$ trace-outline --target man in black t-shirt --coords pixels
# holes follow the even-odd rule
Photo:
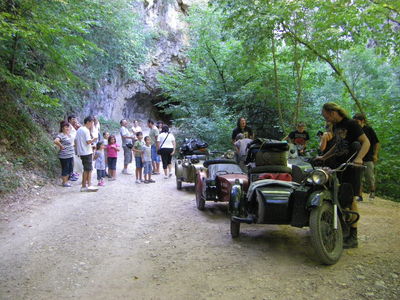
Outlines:
[[[322,110],[322,114],[326,121],[333,124],[334,139],[335,143],[331,149],[320,158],[324,160],[329,157],[335,154],[336,164],[337,166],[346,161],[353,154],[353,150],[351,148],[352,143],[356,141],[360,142],[361,147],[353,161],[354,164],[362,165],[364,156],[366,155],[370,146],[370,142],[360,126],[356,121],[349,119],[345,110],[335,103],[325,103]],[[358,212],[357,202],[356,200],[359,193],[361,176],[361,168],[349,166],[340,178],[341,183],[348,183],[352,185],[353,189],[353,201],[351,206],[351,210]],[[351,225],[350,234],[344,241],[343,248],[354,248],[358,247],[357,232],[357,223]]]
[[[371,200],[375,198],[375,192],[376,188],[375,183],[375,176],[374,171],[375,165],[378,159],[378,155],[380,144],[376,134],[374,130],[370,126],[366,125],[366,119],[364,115],[360,113],[358,113],[353,116],[353,118],[362,128],[364,132],[368,138],[371,144],[369,150],[363,160],[366,168],[362,173],[362,177],[367,181],[370,187],[370,192],[369,199]],[[362,194],[362,187],[360,190],[360,198]]]
[[[295,131],[290,132],[290,133],[285,139],[296,145],[299,153],[299,155],[303,155],[305,151],[307,142],[310,138],[308,133],[305,129],[305,124],[303,123],[298,123],[298,124]]]
[[[237,122],[237,126],[232,132],[232,143],[235,143],[236,139],[238,134],[241,133],[244,135],[244,138],[254,139],[254,137],[252,129],[249,126],[248,128],[246,120],[244,117],[240,117]]]

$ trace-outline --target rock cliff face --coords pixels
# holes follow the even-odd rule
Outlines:
[[[153,105],[162,100],[161,91],[156,79],[158,74],[166,71],[171,64],[186,65],[186,60],[183,54],[183,49],[187,44],[187,37],[185,33],[186,24],[182,21],[182,17],[187,14],[188,6],[200,1],[178,0],[144,0],[137,3],[135,8],[143,20],[144,25],[153,32],[157,33],[153,46],[146,64],[141,66],[139,72],[143,79],[135,81],[122,79],[120,74],[116,72],[112,75],[113,80],[105,80],[99,83],[97,88],[88,95],[87,102],[83,113],[86,115],[91,114],[101,116],[107,119],[112,119],[117,121],[123,118],[132,119],[147,119],[148,117],[159,118],[157,110]]]

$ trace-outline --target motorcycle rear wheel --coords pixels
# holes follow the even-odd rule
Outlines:
[[[333,216],[334,218],[333,206],[330,202],[324,201],[324,203],[319,207],[312,209],[310,216],[310,221],[311,241],[319,260],[324,264],[329,265],[335,264],[340,258],[343,251],[343,234],[340,220],[338,220],[338,230],[333,230]]]

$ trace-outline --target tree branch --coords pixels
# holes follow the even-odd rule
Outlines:
[[[205,48],[208,53],[209,54],[211,59],[215,65],[216,67],[222,82],[223,88],[225,93],[227,93],[226,81],[224,77],[224,71],[218,64],[215,58],[212,53],[211,48],[207,45],[209,44],[205,43]]]
[[[354,92],[345,78],[341,70],[334,63],[328,56],[325,56],[307,42],[303,40],[295,34],[283,23],[282,24],[283,28],[285,29],[286,33],[299,43],[305,46],[306,47],[313,53],[318,57],[320,58],[329,64],[332,69],[345,86],[351,97],[354,101],[360,112],[360,113],[364,113],[364,111],[360,102],[356,96]]]

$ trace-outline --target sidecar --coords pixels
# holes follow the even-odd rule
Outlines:
[[[232,237],[238,237],[240,229],[240,223],[273,224],[290,224],[293,226],[303,227],[308,225],[308,213],[305,209],[305,204],[307,191],[298,189],[300,183],[305,177],[303,170],[304,166],[299,166],[295,164],[288,164],[288,155],[289,145],[285,142],[269,140],[265,140],[261,143],[250,145],[249,153],[250,160],[254,161],[257,166],[250,169],[248,174],[249,182],[249,187],[245,190],[238,181],[232,186],[229,208],[231,215],[231,233]]]
[[[196,174],[198,170],[202,167],[204,162],[208,159],[209,153],[207,149],[208,145],[207,143],[200,141],[196,139],[185,139],[179,150],[179,158],[175,161],[175,165],[176,185],[178,190],[182,190],[182,183],[185,182],[191,183],[195,183],[196,179]]]
[[[248,177],[242,170],[238,164],[234,161],[229,159],[216,159],[214,160],[208,160],[203,163],[203,167],[198,170],[195,188],[196,194],[196,205],[199,210],[203,210],[205,206],[205,201],[224,202],[229,202],[232,185],[237,181],[241,182],[243,189],[247,191],[248,183]]]
[[[196,175],[200,168],[203,168],[203,164],[208,158],[208,153],[204,154],[200,154],[184,155],[183,158],[175,160],[175,165],[176,185],[178,190],[182,190],[182,183],[184,182],[191,183],[195,183],[196,179]],[[200,153],[196,151],[195,153]]]

